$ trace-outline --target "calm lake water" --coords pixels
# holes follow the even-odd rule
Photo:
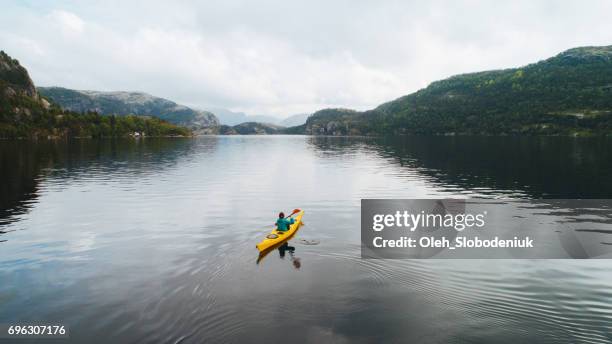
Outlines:
[[[0,142],[0,323],[58,323],[70,326],[72,342],[163,342],[167,343],[232,342],[357,342],[504,343],[612,342],[612,260],[365,260],[360,258],[360,198],[490,197],[495,198],[612,198],[612,140],[559,138],[416,137],[397,139],[335,138],[294,136],[212,137],[189,139],[146,139],[138,141]],[[280,210],[305,209],[305,225],[291,242],[296,251],[283,257],[275,250],[258,264],[255,244],[269,231]]]

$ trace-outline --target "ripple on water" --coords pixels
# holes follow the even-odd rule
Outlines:
[[[567,261],[516,260],[483,261],[479,260],[437,261],[360,259],[357,251],[352,254],[322,253],[325,258],[352,262],[359,268],[360,282],[384,292],[393,292],[399,296],[407,292],[415,293],[431,302],[462,316],[461,324],[463,332],[478,331],[483,334],[489,326],[496,326],[498,331],[492,331],[492,335],[499,335],[499,329],[510,332],[517,338],[550,342],[567,342],[569,337],[574,341],[597,343],[610,342],[612,330],[612,313],[609,306],[612,299],[612,281],[606,278],[594,279],[592,274],[605,273],[601,265],[596,268],[585,262],[571,262],[576,271],[567,268]]]
[[[598,153],[578,162],[558,144],[527,151],[510,139],[483,139],[409,138],[399,143],[368,139],[289,137],[207,137],[192,140],[91,142],[53,148],[44,157],[33,156],[12,146],[5,153],[41,160],[40,165],[10,173],[27,180],[7,216],[0,219],[0,280],[17,282],[0,284],[0,323],[11,317],[63,319],[72,326],[75,340],[91,343],[111,335],[111,341],[183,343],[266,341],[354,341],[385,342],[398,337],[410,342],[429,337],[432,342],[612,342],[612,283],[606,261],[365,260],[360,258],[359,209],[361,198],[397,198],[466,197],[508,198],[553,195],[593,197],[610,194],[610,182],[591,171],[611,170],[608,152],[584,142],[585,151]],[[255,244],[268,232],[277,212],[297,207],[306,209],[305,225],[297,236],[295,258],[302,260],[299,271],[292,263],[292,257],[274,252],[257,266]],[[553,180],[530,171],[558,171],[562,160],[564,174]],[[319,245],[301,245],[298,239],[319,240]],[[482,162],[483,150],[490,150],[490,158]],[[511,160],[516,170],[498,163]],[[475,154],[456,155],[458,148]],[[566,185],[579,185],[579,190],[567,190]],[[274,335],[290,332],[290,339]],[[572,139],[569,146],[584,145]],[[35,302],[36,310],[24,307]],[[544,203],[543,211],[554,211]]]

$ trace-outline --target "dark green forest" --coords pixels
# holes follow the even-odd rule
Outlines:
[[[129,115],[125,116],[104,116],[94,112],[80,113],[67,111],[39,96],[26,70],[16,61],[3,52],[0,52],[0,138],[49,138],[90,137],[94,138],[109,137],[122,137],[132,135],[136,132],[140,135],[151,136],[186,136],[191,135],[191,130],[171,124],[154,117]]]
[[[131,115],[125,116],[105,116],[94,112],[80,113],[65,111],[58,107],[53,105],[46,109],[38,102],[26,96],[14,96],[8,99],[4,95],[0,95],[0,138],[42,138],[65,137],[90,137],[94,138],[111,137],[123,137],[131,135],[135,132],[149,136],[191,136],[190,130],[168,123],[156,118]]]
[[[314,113],[303,126],[288,129],[288,133],[301,133],[331,135],[431,134],[542,135],[612,135],[612,46],[576,48],[569,50],[549,59],[519,68],[464,74],[434,82],[427,87],[414,93],[381,105],[371,111],[359,112],[343,109],[326,109]]]

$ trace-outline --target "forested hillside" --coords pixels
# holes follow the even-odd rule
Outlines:
[[[25,68],[1,50],[0,55],[0,138],[38,138],[61,137],[118,137],[131,135],[162,136],[184,136],[191,135],[190,130],[166,122],[156,118],[132,115],[124,116],[103,116],[95,112],[81,113],[65,110],[41,97],[37,91]]]
[[[342,109],[327,109],[316,112],[310,117],[305,125],[288,129],[289,133],[299,133],[333,135],[430,134],[482,134],[495,135],[506,134],[583,135],[612,133],[612,46],[600,47],[587,47],[571,49],[549,59],[518,68],[457,75],[444,80],[434,82],[424,89],[379,106],[371,111],[359,112]]]

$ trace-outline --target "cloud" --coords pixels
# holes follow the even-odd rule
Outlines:
[[[82,33],[84,28],[84,24],[83,20],[76,15],[72,13],[66,11],[58,10],[54,10],[49,14],[49,18],[51,22],[56,22],[59,26],[59,30],[63,32],[65,35],[69,35],[78,34]]]
[[[438,79],[465,72],[517,66],[543,59],[573,46],[612,44],[612,22],[606,18],[612,11],[612,3],[593,1],[587,6],[577,1],[520,1],[503,3],[479,1],[428,2],[384,1],[314,1],[296,3],[277,0],[250,2],[245,1],[203,2],[181,1],[169,3],[137,2],[124,3],[113,0],[100,3],[63,2],[50,4],[9,2],[0,16],[0,47],[21,61],[30,71],[38,85],[57,85],[79,89],[114,90],[139,90],[197,107],[222,107],[254,113],[285,115],[336,106],[366,109],[414,91]]]

